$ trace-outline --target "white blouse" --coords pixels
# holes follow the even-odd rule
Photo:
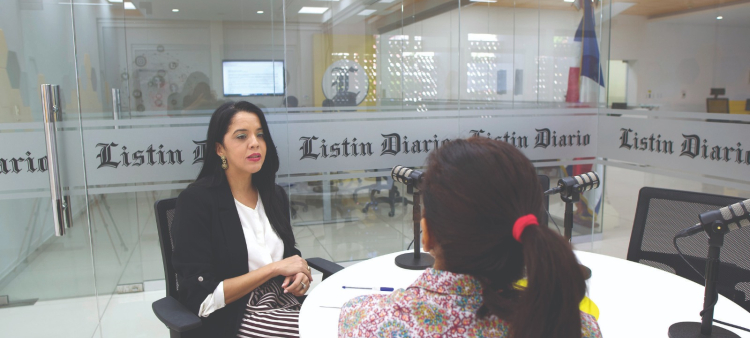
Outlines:
[[[235,202],[241,223],[246,243],[248,255],[248,262],[249,272],[269,264],[283,259],[284,246],[283,242],[273,229],[266,215],[266,214],[259,194],[258,199],[255,209],[249,207],[244,205],[235,199]],[[224,296],[223,281],[218,284],[218,285],[212,294],[209,294],[200,307],[199,312],[199,316],[206,317],[215,311],[222,308],[226,305]]]

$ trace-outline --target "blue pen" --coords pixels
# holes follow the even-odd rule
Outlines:
[[[391,292],[394,291],[394,288],[390,287],[378,287],[380,288],[372,287],[358,287],[346,286],[342,286],[343,289],[355,289],[372,290],[387,291]]]

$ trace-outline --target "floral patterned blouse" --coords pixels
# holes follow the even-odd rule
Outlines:
[[[339,337],[400,337],[507,337],[509,329],[505,322],[493,315],[480,320],[476,313],[482,302],[480,281],[471,276],[428,268],[408,289],[399,289],[388,295],[370,295],[357,297],[347,302],[342,308],[339,320]],[[602,338],[597,322],[591,315],[581,312],[582,338]]]

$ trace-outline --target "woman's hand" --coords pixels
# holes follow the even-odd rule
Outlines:
[[[307,278],[306,284],[308,284],[308,281],[312,281],[311,273],[310,269],[307,264],[306,260],[302,259],[299,255],[295,255],[282,260],[273,264],[276,264],[275,269],[278,275],[289,277],[293,277],[300,273],[304,274]]]
[[[299,273],[294,276],[287,276],[281,286],[285,289],[283,293],[291,293],[295,296],[301,296],[305,294],[309,288],[311,279],[309,279],[307,275],[303,273]],[[290,286],[288,284],[291,282]]]

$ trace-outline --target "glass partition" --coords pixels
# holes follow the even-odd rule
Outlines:
[[[596,166],[597,108],[606,105],[609,50],[611,1],[566,3],[561,1],[475,1],[441,0],[409,1],[190,1],[178,3],[136,2],[0,4],[9,59],[0,59],[1,136],[28,129],[40,131],[42,116],[37,84],[54,81],[62,85],[64,110],[74,142],[76,183],[73,204],[81,209],[76,218],[87,225],[75,231],[75,250],[84,253],[80,269],[82,295],[96,296],[102,338],[123,331],[136,336],[139,328],[120,328],[113,307],[121,293],[163,289],[163,270],[153,208],[156,200],[175,197],[196,177],[205,153],[213,148],[204,141],[210,115],[222,102],[245,99],[264,109],[282,161],[276,182],[288,190],[292,223],[297,243],[304,257],[321,257],[338,262],[357,261],[409,248],[413,239],[412,206],[415,201],[404,185],[395,183],[389,173],[394,164],[422,168],[429,152],[450,139],[473,136],[489,137],[516,144],[555,185],[559,178],[602,168]],[[21,218],[14,216],[5,223],[30,222],[38,225],[13,235],[37,244],[1,246],[21,263],[56,254],[61,240],[44,239],[36,210],[49,202],[41,177],[33,193],[17,200],[14,190],[2,190],[7,210],[20,210]],[[602,236],[601,191],[584,195],[587,202],[576,204],[575,242],[590,241]],[[38,271],[17,263],[14,274],[0,275],[0,291],[32,280]],[[65,63],[54,63],[36,39],[66,51]],[[552,226],[562,227],[563,203],[554,196],[551,201]],[[11,155],[0,153],[0,161],[27,152],[15,143],[4,143]],[[51,22],[56,34],[39,31],[38,26],[21,23],[16,17],[26,22]]]
[[[85,176],[81,162],[80,106],[78,98],[73,23],[70,3],[51,1],[25,2],[2,0],[0,4],[0,233],[0,336],[25,336],[33,326],[36,336],[91,337],[98,324],[97,286],[94,281],[92,246],[85,192]],[[40,97],[48,92],[49,102],[46,120]],[[35,325],[39,318],[55,318],[47,325]],[[42,84],[54,84],[58,90],[42,91]],[[56,191],[61,198],[53,207],[51,191]],[[55,149],[49,157],[47,149]]]

